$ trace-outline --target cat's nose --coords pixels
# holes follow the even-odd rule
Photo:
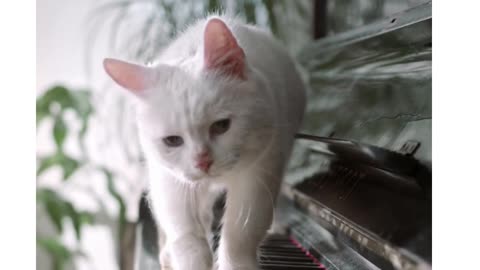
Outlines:
[[[206,173],[209,169],[213,162],[208,152],[206,150],[198,155],[196,159],[196,163],[195,167],[201,170]]]
[[[209,169],[213,162],[211,159],[202,159],[198,161],[197,160],[196,167],[197,168],[203,171],[203,172],[207,173]]]

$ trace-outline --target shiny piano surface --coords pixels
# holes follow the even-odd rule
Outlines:
[[[410,144],[396,152],[374,146],[351,141],[324,137],[303,136],[304,145],[298,146],[304,154],[302,165],[289,170],[282,191],[276,215],[278,227],[282,228],[291,237],[308,249],[326,269],[428,269],[431,262],[431,172],[430,168],[412,156],[419,144]]]

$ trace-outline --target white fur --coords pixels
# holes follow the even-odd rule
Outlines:
[[[274,205],[282,178],[284,169],[289,157],[294,137],[302,121],[305,103],[304,87],[292,59],[284,48],[265,31],[230,18],[220,17],[229,27],[246,56],[246,80],[231,78],[217,72],[205,70],[203,55],[203,32],[208,19],[199,21],[184,32],[163,51],[153,66],[158,76],[156,85],[150,87],[139,103],[138,110],[139,135],[148,166],[152,207],[166,239],[161,252],[161,260],[165,267],[171,267],[176,270],[196,269],[200,270],[216,268],[223,270],[257,269],[257,247],[271,225]],[[210,250],[208,235],[212,220],[212,203],[221,189],[227,189],[227,199],[220,244],[216,264]],[[207,175],[194,167],[194,156],[206,147],[211,149],[214,162]],[[208,128],[214,122],[223,118],[231,118],[231,128],[215,140],[209,139]],[[181,147],[167,148],[160,139],[173,134],[182,136],[186,142]]]

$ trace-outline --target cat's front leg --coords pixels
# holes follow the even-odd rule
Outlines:
[[[169,255],[171,269],[176,270],[189,270],[193,269],[204,270],[212,270],[212,255],[206,238],[201,236],[196,235],[192,233],[184,235],[179,239],[167,244],[167,251]]]
[[[208,216],[202,216],[199,206],[202,205],[203,197],[198,195],[201,190],[194,189],[184,185],[181,185],[172,180],[168,185],[153,186],[154,191],[162,191],[152,195],[152,201],[156,217],[165,236],[165,241],[161,251],[160,258],[162,264],[162,269],[185,270],[197,269],[200,270],[211,270],[213,263],[212,254],[209,243],[207,239],[206,228],[211,221]]]
[[[272,222],[274,205],[281,179],[281,173],[269,171],[269,172],[252,169],[228,185],[227,199],[217,263],[219,270],[255,270],[259,269],[257,258],[257,250],[258,246],[263,239]]]

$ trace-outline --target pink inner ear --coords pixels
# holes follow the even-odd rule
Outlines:
[[[204,34],[204,57],[205,67],[208,69],[217,69],[221,70],[227,74],[243,79],[245,78],[245,54],[238,44],[235,38],[224,22],[219,19],[211,19],[206,26]]]
[[[153,72],[150,68],[114,59],[106,58],[103,63],[105,70],[113,80],[121,86],[137,94],[142,91],[149,87],[153,82]]]

